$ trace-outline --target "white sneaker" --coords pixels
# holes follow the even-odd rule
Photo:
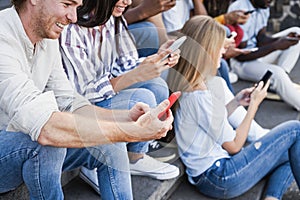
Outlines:
[[[228,74],[230,82],[231,83],[236,83],[238,81],[238,77],[237,74],[233,73],[235,72],[230,71]]]
[[[153,140],[155,141],[150,142],[149,144],[149,148],[147,154],[148,155],[162,162],[166,162],[172,160],[176,158],[176,153],[177,149],[166,147],[162,145],[161,144],[160,142]]]
[[[168,163],[161,162],[147,155],[144,155],[144,157],[133,164],[130,164],[130,170],[132,175],[136,175],[147,176],[160,180],[164,180],[171,179],[177,177],[180,173],[179,168],[175,166]]]
[[[90,170],[84,167],[81,167],[80,174],[79,172],[79,177],[87,183],[99,194],[100,194],[98,180],[96,169],[96,168],[92,170]]]

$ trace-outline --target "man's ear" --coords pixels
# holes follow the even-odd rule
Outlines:
[[[32,5],[36,5],[38,0],[30,0],[30,2]]]

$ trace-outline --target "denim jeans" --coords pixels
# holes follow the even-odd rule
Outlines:
[[[136,42],[137,52],[138,50],[139,57],[146,57],[150,55],[155,54],[159,48],[159,38],[157,29],[153,23],[145,21],[141,21],[143,22],[139,22],[128,25],[128,28],[131,33],[134,37]]]
[[[272,129],[268,134],[244,148],[238,153],[229,158],[220,159],[212,166],[209,169],[199,176],[193,178],[200,192],[211,197],[225,199],[236,197],[244,193],[265,177],[268,176],[268,180],[266,190],[266,195],[280,199],[291,183],[295,178],[299,188],[300,184],[300,121],[288,121]]]
[[[0,194],[14,189],[24,182],[29,190],[31,200],[38,199],[54,199],[59,200],[64,198],[61,186],[61,172],[74,169],[81,166],[85,166],[92,169],[97,167],[100,191],[103,199],[132,199],[131,182],[128,163],[128,157],[123,155],[126,151],[126,146],[122,143],[113,144],[115,151],[105,151],[107,145],[103,145],[99,147],[72,149],[49,147],[51,146],[43,146],[34,141],[32,141],[28,135],[22,133],[8,132],[2,130],[0,133],[0,169]],[[121,176],[117,175],[118,171],[114,171],[112,167],[119,167],[120,171],[127,171]],[[118,163],[115,159],[109,159],[119,157]],[[116,183],[121,184],[117,187]]]
[[[127,88],[122,90],[117,94],[111,98],[96,103],[97,106],[109,109],[130,109],[138,102],[142,102],[147,104],[152,108],[164,100],[168,98],[169,92],[168,87],[166,83],[163,79],[159,77],[159,78],[152,79],[148,81],[142,82],[137,83]],[[128,143],[127,146],[128,151],[138,153],[144,153],[148,151],[148,146],[149,142],[135,142],[133,143]]]
[[[229,75],[229,67],[227,61],[225,59],[221,59],[220,67],[218,69],[217,75],[221,77],[225,80],[226,83],[231,92],[234,93],[233,87],[232,86],[230,82]]]

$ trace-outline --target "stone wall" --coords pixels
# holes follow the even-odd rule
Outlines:
[[[284,29],[294,26],[296,26],[300,27],[300,0],[273,0],[273,2],[271,8],[271,14],[268,27],[268,31],[273,32],[277,32]]]

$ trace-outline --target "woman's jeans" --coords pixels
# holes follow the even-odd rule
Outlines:
[[[122,90],[114,96],[112,98],[104,100],[100,102],[96,103],[97,106],[109,109],[125,109],[129,110],[138,102],[142,102],[147,104],[152,108],[164,100],[168,98],[169,92],[168,87],[166,83],[163,79],[159,77],[159,78],[152,79],[148,81],[142,82],[137,83],[127,88]],[[129,152],[144,153],[148,151],[148,142],[135,142],[133,143],[128,143],[127,148]]]
[[[105,152],[106,145],[101,145],[100,148],[96,147],[75,149],[58,148],[47,146],[43,146],[34,141],[33,142],[27,134],[2,131],[0,133],[0,169],[0,193],[6,192],[14,189],[24,182],[25,182],[30,194],[30,199],[51,199],[60,200],[64,198],[61,186],[61,172],[74,169],[83,166],[92,169],[97,168],[100,191],[103,199],[133,199],[131,189],[131,182],[129,170],[128,159],[126,155],[126,146],[122,143],[117,143],[109,146],[115,146],[114,151]],[[119,170],[114,170],[117,166]],[[123,171],[128,173],[122,173]]]
[[[244,193],[265,177],[268,175],[268,180],[266,190],[266,195],[280,199],[295,178],[299,188],[300,185],[300,122],[298,121],[288,121],[274,128],[266,135],[260,139],[252,143],[230,158],[226,158],[216,161],[214,165],[201,175],[192,179],[196,182],[196,187],[204,194],[216,198],[226,199],[238,196]]]

